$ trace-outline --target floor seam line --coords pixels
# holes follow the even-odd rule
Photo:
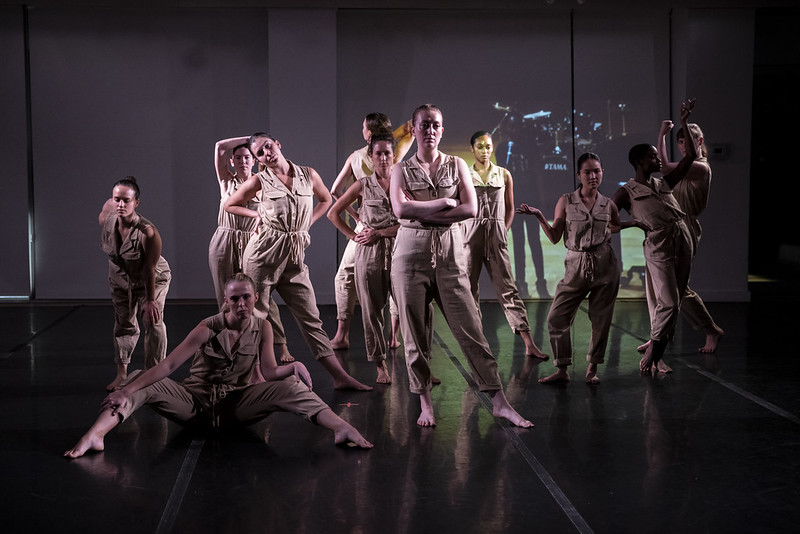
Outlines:
[[[583,534],[593,534],[593,530],[588,524],[535,455],[515,432],[515,427],[506,421],[497,421],[510,438],[513,445],[522,456],[556,502],[575,527],[577,531]],[[451,362],[463,376],[472,390],[478,397],[485,408],[492,414],[492,404],[488,394],[479,391],[476,384],[468,372],[456,357],[438,333],[434,329],[434,338],[437,344],[444,350]]]
[[[178,474],[156,530],[156,534],[166,534],[171,532],[196,465],[205,440],[193,440],[190,445]]]

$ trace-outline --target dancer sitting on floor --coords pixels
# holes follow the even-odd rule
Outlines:
[[[180,424],[222,426],[229,424],[249,425],[279,410],[294,413],[333,431],[335,443],[367,448],[373,447],[356,429],[336,415],[312,390],[311,378],[305,366],[296,361],[279,367],[275,359],[271,326],[266,320],[256,318],[253,313],[258,296],[253,280],[238,272],[225,287],[225,310],[200,322],[189,334],[163,361],[139,375],[122,388],[109,394],[102,403],[102,410],[97,420],[75,446],[64,453],[66,458],[77,458],[89,451],[103,451],[105,435],[145,403],[162,415]],[[193,355],[189,378],[180,385],[167,377]],[[257,364],[266,381],[252,384]]]

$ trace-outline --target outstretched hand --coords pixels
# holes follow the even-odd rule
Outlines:
[[[523,202],[515,211],[519,214],[537,215],[535,216],[541,215],[541,211],[537,208],[528,205]]]
[[[664,120],[661,125],[659,134],[663,137],[664,136],[668,134],[672,129],[674,125],[672,121],[670,120]]]

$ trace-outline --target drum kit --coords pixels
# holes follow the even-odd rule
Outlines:
[[[609,125],[612,121],[612,111],[609,103],[608,121],[604,123],[593,119],[590,114],[575,110],[570,114],[558,115],[551,111],[540,110],[532,113],[523,113],[511,106],[505,106],[497,102],[492,106],[496,110],[503,112],[503,116],[492,132],[493,137],[501,141],[496,157],[499,165],[509,168],[513,174],[514,170],[525,172],[532,169],[538,174],[569,171],[568,161],[572,158],[572,146],[574,142],[576,155],[595,150],[597,146],[612,139],[612,135]],[[614,111],[621,115],[622,131],[620,135],[625,136],[625,104],[619,104]]]

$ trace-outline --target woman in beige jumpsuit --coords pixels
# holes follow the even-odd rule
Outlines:
[[[692,241],[694,253],[696,254],[702,231],[699,219],[700,214],[704,211],[708,203],[712,174],[707,158],[707,149],[705,145],[703,132],[697,124],[691,122],[688,126],[699,147],[699,153],[685,178],[677,183],[673,190],[673,195],[686,216],[686,221]],[[715,352],[719,341],[725,332],[714,321],[699,294],[687,286],[681,302],[681,313],[695,330],[702,330],[706,335],[705,345],[697,350],[706,353]],[[662,173],[669,174],[676,164],[669,161],[666,145],[666,138],[673,126],[672,120],[664,120],[660,128],[657,149],[663,164]],[[683,156],[686,152],[686,132],[682,127],[677,133],[676,137],[679,149]],[[648,306],[652,315],[655,304],[652,294],[652,286],[648,280],[647,287]],[[645,352],[647,344],[639,346],[639,352]]]
[[[145,342],[145,369],[154,366],[166,356],[167,334],[163,318],[164,305],[171,278],[170,267],[161,255],[162,245],[160,234],[153,224],[139,215],[135,210],[140,201],[140,190],[135,178],[127,176],[114,185],[111,198],[105,202],[98,219],[101,227],[101,248],[109,256],[109,280],[115,314],[114,343],[117,371],[115,379],[107,386],[107,390],[113,390],[121,386],[127,378],[131,355],[137,343],[140,332],[136,310],[141,309]]]
[[[672,171],[660,178],[650,176],[660,171],[662,165],[655,146],[644,144],[636,145],[629,151],[629,161],[635,169],[636,175],[614,193],[613,201],[620,210],[625,210],[646,230],[643,248],[646,264],[646,275],[650,280],[655,305],[650,317],[650,341],[640,364],[640,372],[645,373],[668,372],[669,368],[661,360],[675,327],[679,312],[682,296],[688,284],[693,253],[691,236],[685,221],[685,217],[672,192],[677,183],[686,176],[697,154],[694,138],[687,145],[687,153]],[[687,130],[687,121],[694,104],[694,99],[681,105],[681,124]]]
[[[540,379],[540,383],[554,384],[570,380],[567,368],[572,362],[571,327],[581,303],[589,295],[589,316],[592,328],[589,351],[586,358],[589,363],[585,379],[587,384],[598,384],[597,365],[603,363],[615,301],[619,289],[620,269],[618,260],[610,244],[612,229],[618,230],[620,226],[617,208],[610,199],[599,193],[598,189],[602,181],[603,172],[599,157],[592,153],[584,153],[577,161],[578,175],[581,185],[576,191],[562,195],[556,204],[553,225],[549,223],[540,210],[522,203],[517,213],[534,214],[548,239],[555,245],[563,237],[566,249],[564,278],[558,283],[548,317],[548,327],[556,372]]]
[[[278,366],[274,356],[271,327],[267,321],[258,319],[252,314],[257,297],[253,281],[239,272],[225,287],[225,310],[200,322],[178,346],[161,362],[103,400],[100,416],[74,447],[63,453],[66,458],[77,458],[89,451],[103,451],[105,435],[145,403],[162,415],[181,424],[219,427],[232,424],[245,425],[253,423],[278,411],[294,413],[333,431],[335,443],[368,448],[373,447],[356,429],[336,415],[312,390],[311,376],[300,361]],[[188,379],[180,384],[168,378],[175,370],[193,357]],[[253,385],[251,379],[257,367],[266,380]]]
[[[391,132],[375,133],[369,138],[368,153],[372,160],[374,173],[359,179],[334,204],[327,216],[336,227],[355,245],[354,260],[354,269],[356,290],[362,310],[362,317],[368,360],[377,366],[377,383],[392,384],[386,361],[387,345],[384,333],[384,309],[391,293],[391,255],[398,226],[389,198],[390,173],[394,160],[394,142]],[[348,226],[342,217],[342,212],[355,201],[359,202],[359,228],[356,232]]]
[[[511,407],[502,388],[496,361],[483,334],[478,312],[471,294],[466,269],[462,232],[456,223],[475,216],[477,211],[477,201],[467,165],[462,159],[441,153],[438,148],[443,133],[442,114],[435,105],[426,104],[416,109],[412,116],[413,131],[417,144],[417,152],[414,157],[395,166],[392,171],[390,194],[393,209],[400,223],[392,259],[392,287],[399,311],[411,392],[420,395],[421,412],[416,424],[420,426],[432,426],[436,424],[431,392],[431,374],[429,365],[431,346],[427,328],[430,302],[437,301],[450,328],[466,358],[478,387],[492,398],[494,416],[508,419],[514,425],[528,428],[534,426]]]
[[[485,265],[499,302],[514,333],[521,336],[526,348],[526,355],[544,360],[549,359],[532,340],[525,305],[521,299],[512,275],[507,244],[507,234],[514,217],[514,194],[512,176],[507,170],[492,163],[493,144],[490,132],[480,131],[472,135],[470,145],[476,161],[470,169],[471,177],[477,195],[478,216],[462,222],[467,258],[467,267],[471,289],[477,307],[480,313],[479,280],[481,269]]]
[[[350,323],[356,301],[355,278],[355,241],[348,241],[344,251],[334,280],[337,310],[337,331],[331,341],[335,349],[349,348],[349,335]],[[359,180],[373,173],[374,169],[372,160],[368,153],[368,145],[351,153],[332,185],[331,192],[334,202],[344,195],[348,188]],[[392,131],[391,121],[384,113],[374,112],[366,115],[362,124],[362,136],[368,144],[372,135],[379,132]],[[408,122],[393,131],[393,137],[396,142],[394,162],[402,160],[413,142],[410,123]],[[391,348],[399,346],[398,336],[399,322],[393,300],[390,298],[392,333]],[[344,209],[358,223],[360,218],[357,211],[351,204]],[[360,227],[357,223],[355,231],[360,231]]]
[[[335,388],[366,390],[372,389],[349,375],[335,356],[330,341],[322,326],[315,295],[304,259],[306,247],[310,244],[309,227],[326,212],[331,203],[330,194],[315,170],[292,163],[282,155],[280,142],[264,132],[250,136],[249,144],[252,152],[265,169],[247,180],[225,203],[225,210],[232,214],[253,218],[259,221],[258,232],[249,242],[245,251],[243,271],[256,282],[259,295],[255,315],[266,319],[271,313],[265,304],[274,289],[281,296],[295,318],[308,345],[317,359],[333,377]],[[261,199],[257,211],[248,209],[245,204],[260,191]]]
[[[252,174],[254,158],[247,144],[248,137],[241,137],[221,140],[216,143],[214,156],[216,173],[220,189],[221,197],[218,216],[218,226],[209,244],[209,266],[214,284],[218,305],[221,310],[224,300],[224,291],[227,281],[236,273],[242,272],[243,254],[250,237],[256,231],[257,223],[255,219],[230,214],[224,210],[224,203]],[[287,363],[294,360],[288,350],[284,331],[277,306],[270,296],[270,315],[273,328],[275,344],[280,347],[280,363]],[[247,205],[248,209],[257,210],[258,198],[252,198]]]

